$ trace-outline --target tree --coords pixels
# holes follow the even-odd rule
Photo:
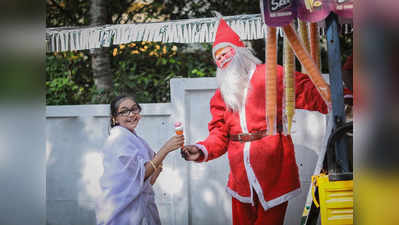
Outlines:
[[[91,62],[94,82],[99,91],[100,90],[109,91],[112,87],[112,80],[111,61],[109,48],[98,48],[90,50],[91,58]],[[94,26],[102,25],[106,24],[109,20],[108,19],[108,0],[91,0],[90,7],[90,24]]]
[[[203,47],[195,51],[187,51],[189,44],[174,44],[138,42],[121,45],[116,45],[101,50],[109,57],[110,70],[104,74],[112,74],[112,88],[105,93],[96,89],[101,85],[100,76],[94,75],[95,68],[102,72],[106,70],[95,64],[94,56],[87,50],[62,53],[48,53],[46,59],[47,83],[47,104],[73,104],[108,103],[113,96],[123,93],[134,93],[139,102],[166,102],[170,101],[169,90],[169,80],[174,77],[193,77],[214,76],[216,68],[210,55],[212,43],[199,44]],[[47,0],[46,27],[72,26],[88,26],[93,18],[90,17],[92,4],[99,4],[105,12],[99,14],[106,24],[114,24],[135,23],[155,21],[168,21],[181,19],[214,17],[212,10],[220,12],[224,16],[260,13],[259,1],[239,0],[224,1],[210,0],[205,1],[195,0],[111,0],[107,1],[99,0],[88,1],[76,0]],[[249,41],[258,56],[263,62],[265,55],[264,40]],[[348,50],[352,46],[351,35],[347,35],[343,38],[350,41],[341,41],[341,46]],[[325,48],[322,52],[323,67],[327,68],[326,63]],[[102,82],[109,85],[109,80]],[[99,65],[104,65],[101,60]],[[347,51],[341,51],[345,55]]]
[[[124,23],[128,21],[133,21],[135,13],[140,13],[144,7],[140,7],[141,3],[136,4],[134,0],[121,0],[117,1],[95,0],[88,1],[72,0],[46,0],[47,5],[46,22],[47,27],[74,26],[85,26],[90,25],[94,26],[106,24],[120,23]],[[104,94],[104,91],[109,92],[112,87],[112,81],[113,71],[111,67],[112,62],[111,52],[110,48],[101,48],[99,49],[93,49],[89,51],[83,51],[86,57],[88,57],[91,64],[91,68],[90,75],[93,80],[98,93]],[[68,78],[71,82],[73,82],[80,80],[78,77]],[[52,62],[55,60],[49,60]]]

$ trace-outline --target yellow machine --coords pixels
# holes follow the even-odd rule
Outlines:
[[[346,138],[347,134],[353,132],[353,121],[340,126],[333,131],[328,141],[327,148],[326,157],[324,160],[324,172],[317,175],[312,176],[312,183],[311,190],[313,202],[308,219],[301,224],[308,225],[315,225],[320,212],[321,224],[324,225],[350,225],[354,224],[354,203],[353,180],[353,165],[351,157],[340,158],[337,157],[337,145],[342,138]],[[350,148],[348,152],[352,151]]]
[[[353,224],[353,180],[333,181],[329,181],[328,175],[324,174],[320,174],[312,177],[312,181],[313,185],[312,188],[313,200],[317,208],[320,206],[321,221],[322,225],[348,225]],[[315,194],[315,187],[318,187],[319,200],[317,201]]]

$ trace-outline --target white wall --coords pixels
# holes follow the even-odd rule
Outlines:
[[[101,148],[108,133],[108,125],[109,105],[81,105],[77,106],[47,106],[47,133],[47,223],[53,225],[95,225],[94,200],[99,191],[98,179],[102,172],[101,157]],[[158,205],[163,225],[223,225],[232,223],[231,214],[231,197],[225,193],[225,188],[229,166],[225,156],[207,163],[200,164],[187,162],[181,159],[178,150],[168,156],[164,163],[164,169],[155,186],[156,200]],[[157,151],[168,138],[174,134],[173,125],[174,121],[182,121],[185,126],[186,143],[193,143],[207,136],[207,124],[210,119],[209,106],[209,101],[216,87],[216,78],[197,78],[185,79],[171,79],[171,103],[153,104],[142,104],[143,109],[142,113],[143,117],[136,132],[148,141],[152,148]],[[325,128],[325,120],[324,115],[297,110],[293,130],[293,137],[303,190],[302,195],[289,203],[285,224],[299,224],[310,180],[320,147]]]

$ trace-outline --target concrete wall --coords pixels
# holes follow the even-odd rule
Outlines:
[[[82,105],[78,106],[47,106],[47,133],[47,225],[95,225],[94,201],[100,190],[98,180],[102,173],[101,148],[108,134],[108,118],[109,112],[108,105]],[[156,201],[158,205],[163,225],[223,225],[232,223],[231,214],[231,199],[225,190],[229,168],[226,155],[220,158],[204,164],[192,163],[182,160],[178,151],[169,154],[164,163],[164,169],[157,182],[154,186],[156,194]],[[193,143],[207,136],[207,124],[211,117],[209,111],[209,101],[216,87],[216,78],[197,78],[193,79],[171,79],[171,103],[155,104],[142,104],[143,109],[142,113],[143,117],[136,131],[146,140],[156,152],[170,136],[174,135],[173,125],[174,121],[182,121],[185,126],[186,143]],[[321,141],[326,127],[325,117],[319,113],[297,110],[293,130],[293,137],[303,190],[302,195],[289,203],[285,224],[299,224],[307,192],[317,157],[317,153],[322,145]]]

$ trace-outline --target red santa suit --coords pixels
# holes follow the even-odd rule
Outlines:
[[[270,208],[290,199],[299,193],[300,184],[293,143],[291,137],[280,134],[266,137],[250,142],[231,141],[228,136],[244,133],[253,133],[266,130],[265,81],[265,64],[258,64],[249,81],[251,88],[242,91],[247,91],[243,108],[238,113],[227,109],[219,89],[215,93],[210,102],[210,109],[213,119],[208,123],[209,135],[204,141],[197,142],[204,154],[204,161],[215,159],[227,152],[230,166],[230,171],[227,190],[233,197],[242,202],[252,203],[253,195],[252,189],[256,191],[260,202],[265,210]],[[296,72],[296,108],[327,113],[327,107],[311,81],[307,75]],[[283,86],[282,80],[283,72],[282,66],[278,66],[278,116],[279,126],[281,126]]]
[[[209,135],[206,139],[196,144],[204,154],[200,161],[205,162],[219,157],[227,152],[230,166],[230,172],[226,191],[233,197],[233,218],[234,216],[234,202],[238,201],[243,203],[260,204],[264,211],[286,202],[300,193],[300,182],[298,174],[298,169],[295,158],[294,147],[291,137],[281,134],[265,136],[260,139],[246,142],[232,141],[231,136],[243,133],[254,133],[266,130],[265,79],[265,64],[258,64],[249,77],[249,88],[244,89],[244,100],[242,108],[236,113],[227,108],[219,88],[215,93],[210,102],[210,111],[213,119],[208,123]],[[296,72],[296,108],[328,113],[327,107],[317,90],[307,75]],[[282,117],[283,75],[283,68],[278,66],[278,82],[277,89],[278,103],[277,107],[278,113],[278,126],[281,126]]]

